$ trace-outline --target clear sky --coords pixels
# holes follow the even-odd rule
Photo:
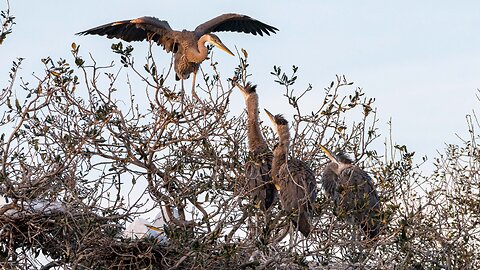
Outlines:
[[[69,47],[73,41],[81,45],[82,53],[91,52],[99,63],[107,64],[114,60],[118,62],[118,56],[112,53],[110,47],[112,40],[97,36],[77,37],[74,33],[109,22],[149,15],[168,21],[174,29],[193,29],[196,25],[222,13],[233,12],[245,14],[281,29],[277,35],[264,38],[234,33],[219,33],[220,38],[230,48],[246,48],[250,56],[252,80],[262,88],[261,105],[276,113],[285,107],[286,101],[282,98],[283,90],[273,82],[273,78],[269,73],[276,64],[288,70],[292,64],[299,66],[299,81],[295,88],[304,89],[311,82],[319,99],[310,98],[312,108],[322,100],[323,89],[335,78],[335,74],[344,74],[358,86],[362,87],[367,94],[376,98],[382,135],[387,136],[387,121],[392,117],[394,138],[397,143],[408,145],[409,149],[417,152],[417,157],[428,155],[430,162],[436,151],[444,149],[444,143],[460,143],[454,133],[466,134],[465,115],[480,105],[475,96],[480,85],[480,1],[395,1],[333,1],[249,1],[199,1],[127,1],[123,0],[109,1],[98,0],[70,1],[47,0],[41,1],[10,0],[11,13],[17,17],[14,31],[0,48],[0,76],[1,88],[6,86],[11,61],[18,57],[26,58],[21,75],[24,80],[35,82],[31,72],[42,72],[41,58],[50,56],[54,59],[61,57],[71,60]],[[233,74],[233,68],[238,64],[238,60],[217,50],[216,55],[225,79]],[[135,51],[138,57],[145,57],[147,46],[135,42]],[[159,57],[169,57],[159,50],[155,54]],[[0,9],[4,9],[6,1],[0,0]],[[243,106],[243,99],[238,106]]]

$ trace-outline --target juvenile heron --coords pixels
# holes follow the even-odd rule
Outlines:
[[[264,110],[273,124],[280,140],[273,150],[272,172],[271,173],[273,181],[278,191],[282,207],[288,214],[291,221],[296,228],[306,237],[307,237],[312,230],[312,226],[310,220],[313,214],[312,204],[315,202],[317,195],[316,182],[314,174],[310,167],[304,162],[298,159],[289,159],[288,155],[290,140],[290,136],[288,122],[282,115],[272,115],[268,110]]]
[[[247,181],[247,187],[250,193],[249,195],[260,209],[267,211],[272,205],[276,196],[276,190],[271,178],[270,174],[272,163],[272,153],[267,144],[261,132],[259,121],[258,96],[256,90],[256,86],[249,83],[244,87],[235,82],[236,87],[237,86],[244,97],[247,110],[247,134],[250,159],[245,165],[245,174]]]
[[[325,191],[334,202],[336,215],[350,223],[360,226],[368,237],[372,238],[379,234],[381,225],[380,216],[381,206],[377,192],[374,187],[372,179],[364,170],[353,164],[353,162],[345,153],[334,154],[324,146],[320,146],[327,156],[331,161],[325,168],[322,177],[322,185]]]
[[[162,45],[166,52],[174,52],[174,67],[176,74],[176,80],[182,80],[187,79],[193,71],[194,76],[192,83],[192,91],[194,91],[196,73],[200,64],[207,58],[208,50],[204,43],[208,42],[231,55],[234,55],[221,41],[213,32],[229,31],[249,33],[262,36],[264,34],[269,35],[278,31],[278,29],[245,15],[235,14],[223,14],[212,19],[196,27],[194,31],[190,31],[186,30],[180,31],[173,30],[167,22],[153,17],[141,17],[136,19],[119,21],[102,25],[76,34],[81,35],[105,35],[109,38],[118,38],[127,41],[153,41],[160,45]]]

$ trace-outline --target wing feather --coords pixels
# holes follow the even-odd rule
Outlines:
[[[160,20],[156,18],[146,16],[148,17],[141,17],[136,19],[119,21],[99,26],[77,33],[77,35],[98,35],[105,36],[108,38],[116,38],[124,40],[128,42],[135,41],[154,40],[157,44],[161,44],[167,52],[173,51],[175,47],[175,33],[170,26],[167,21]]]
[[[282,187],[280,194],[283,198],[284,208],[289,209],[297,209],[303,205],[308,212],[309,208],[309,205],[315,202],[317,196],[316,181],[314,173],[306,163],[297,159],[291,159],[285,164],[281,166],[279,173],[279,178],[282,179],[280,183]]]
[[[212,32],[217,32],[226,31],[237,32],[250,33],[256,35],[258,34],[262,36],[265,34],[269,35],[279,30],[275,27],[266,24],[250,17],[245,15],[230,13],[232,14],[224,14],[216,17],[200,25],[195,29],[195,33],[199,36]]]
[[[275,187],[271,182],[271,178],[270,174],[271,168],[271,152],[260,154],[255,156],[255,160],[249,160],[245,165],[245,174],[247,181],[247,187],[249,192],[249,196],[256,202],[260,201],[260,208],[263,210],[268,210],[275,200],[276,195],[276,191]]]

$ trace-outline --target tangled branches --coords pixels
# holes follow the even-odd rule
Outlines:
[[[478,268],[478,204],[478,138],[473,132],[476,122],[470,120],[472,136],[464,148],[453,146],[438,161],[437,169],[432,177],[420,176],[412,162],[413,154],[404,146],[391,144],[384,155],[379,155],[371,145],[380,135],[377,128],[378,121],[374,101],[343,76],[339,76],[321,92],[309,87],[303,92],[294,91],[298,67],[289,76],[276,66],[272,74],[280,85],[293,116],[291,156],[306,161],[318,177],[328,161],[318,146],[322,144],[351,154],[356,163],[371,174],[379,191],[383,209],[384,230],[375,241],[351,237],[356,229],[336,218],[332,203],[321,193],[315,203],[314,230],[308,239],[295,234],[285,237],[289,224],[278,205],[272,208],[270,221],[249,200],[244,190],[244,164],[248,157],[246,142],[246,114],[236,115],[229,111],[234,97],[229,82],[221,80],[213,58],[208,72],[204,72],[202,86],[197,88],[201,103],[168,84],[169,69],[160,74],[150,53],[142,70],[138,70],[131,56],[132,49],[115,43],[114,51],[120,54],[122,64],[134,76],[122,84],[123,68],[117,69],[114,65],[100,66],[92,59],[86,61],[75,44],[71,48],[76,68],[66,60],[43,59],[45,73],[34,86],[24,81],[18,86],[15,80],[21,60],[12,70],[10,83],[0,95],[2,133],[0,139],[0,192],[8,201],[0,207],[0,262],[7,267],[25,267],[42,265],[46,269],[58,267],[88,269],[133,269],[142,268],[161,269],[178,268],[193,269],[258,268],[299,269],[307,267],[404,269],[409,268]],[[169,241],[165,243],[153,237],[131,238],[123,233],[126,226],[139,216],[151,217],[165,208],[169,222],[163,229]],[[248,77],[246,52],[234,74],[244,84]],[[263,125],[263,132],[271,145],[274,141],[273,130]],[[308,108],[302,103],[307,97],[319,99],[314,108]],[[145,92],[139,91],[138,84],[143,84]]]

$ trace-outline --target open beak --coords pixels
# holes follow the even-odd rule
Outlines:
[[[337,164],[339,164],[339,163],[335,155],[328,149],[322,145],[320,145],[320,147],[325,153],[329,159],[333,162]]]
[[[233,56],[235,56],[224,44],[219,41],[220,42],[211,42],[212,44],[220,49]]]
[[[273,115],[266,109],[264,109],[264,110],[268,116],[271,122],[275,125],[276,125],[275,118],[274,120],[274,115]]]

